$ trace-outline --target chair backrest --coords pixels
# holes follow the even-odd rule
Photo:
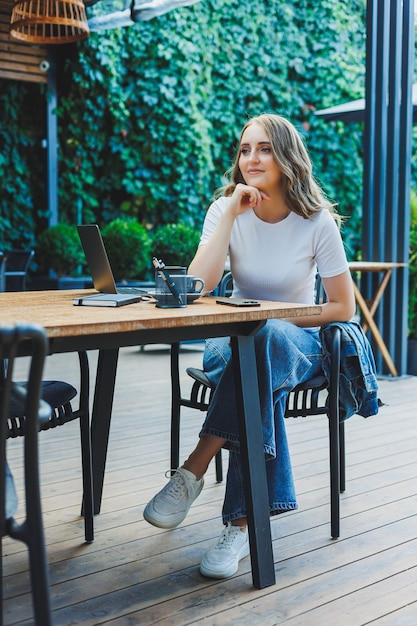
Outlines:
[[[6,280],[5,287],[5,291],[24,291],[26,286],[26,279],[28,270],[30,263],[33,258],[35,253],[34,250],[24,250],[14,249],[7,252],[6,268],[5,275]]]
[[[6,260],[7,258],[5,254],[6,253],[0,252],[0,292],[4,292],[5,290],[5,278]]]

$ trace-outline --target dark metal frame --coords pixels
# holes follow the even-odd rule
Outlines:
[[[27,324],[0,328],[0,363],[7,358],[7,369],[3,378],[3,367],[1,373],[2,377],[0,399],[1,432],[0,495],[1,525],[0,541],[5,534],[26,544],[29,552],[30,572],[35,618],[36,626],[51,626],[52,622],[51,614],[48,567],[45,545],[41,507],[38,453],[38,433],[39,421],[47,419],[50,413],[50,407],[40,401],[40,392],[44,361],[47,351],[48,342],[45,332],[39,326]],[[17,393],[24,399],[26,419],[26,431],[24,441],[24,472],[26,516],[22,523],[18,523],[13,518],[5,519],[5,477],[7,420],[11,396]],[[30,359],[30,371],[26,390],[18,387],[12,382],[14,359],[22,350]],[[0,614],[0,623],[2,623],[2,591],[0,586],[1,599]],[[0,557],[0,571],[2,566]]]
[[[370,261],[388,261],[408,263],[409,251],[412,118],[412,89],[414,46],[414,1],[409,0],[367,0],[366,98],[364,144],[364,176],[362,257]],[[382,303],[376,314],[376,321],[400,374],[406,372],[407,356],[408,268],[394,273]],[[384,371],[381,356],[376,353],[377,371]],[[372,293],[371,281],[372,277],[368,277],[369,283],[364,292]]]
[[[47,48],[47,55],[49,66],[47,88],[46,111],[46,131],[47,135],[46,142],[47,164],[47,177],[46,182],[48,214],[48,225],[51,226],[58,224],[58,121],[56,111],[58,104],[56,69],[56,46],[50,44]]]

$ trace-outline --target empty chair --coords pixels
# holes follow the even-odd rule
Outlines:
[[[43,420],[39,425],[40,430],[45,431],[78,419],[80,426],[81,454],[83,482],[83,500],[82,511],[84,518],[85,542],[92,542],[94,538],[93,517],[93,502],[92,465],[89,405],[89,370],[87,352],[78,352],[80,367],[80,385],[78,406],[74,409],[71,403],[77,395],[77,390],[67,382],[54,380],[42,381],[41,390],[41,396],[51,408],[48,418]],[[26,416],[24,406],[16,400],[12,403],[7,422],[7,437],[11,438],[26,435]],[[24,381],[19,384],[24,388],[26,384]]]
[[[26,279],[29,266],[32,259],[35,253],[33,250],[25,250],[13,249],[8,251],[7,252],[6,268],[5,275],[5,291],[24,291],[26,288]]]

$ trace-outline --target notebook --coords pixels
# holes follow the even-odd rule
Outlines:
[[[137,287],[117,287],[102,237],[100,230],[97,224],[91,224],[87,225],[78,225],[77,228],[90,272],[93,280],[94,288],[98,291],[105,294],[118,294],[151,296],[153,291]]]
[[[116,307],[132,304],[141,300],[143,296],[139,294],[132,295],[126,294],[112,294],[100,293],[98,294],[73,298],[73,304],[80,306],[93,306]]]

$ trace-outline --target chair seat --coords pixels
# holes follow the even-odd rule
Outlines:
[[[42,381],[41,392],[41,399],[48,404],[51,408],[49,415],[43,415],[39,422],[39,430],[48,430],[78,417],[72,410],[71,400],[77,396],[77,391],[71,384],[61,381]],[[8,421],[8,427],[7,438],[13,438],[25,435],[25,417],[24,396],[19,395],[15,386],[15,393],[12,394],[10,404],[10,417]],[[17,387],[27,389],[27,382],[17,382]]]
[[[70,384],[62,381],[50,381],[42,381],[41,394],[42,399],[48,403],[53,408],[64,405],[74,399],[77,394],[77,390]],[[17,417],[24,417],[24,400],[14,395],[11,401],[11,415]],[[26,389],[27,387],[27,381],[23,382],[18,382],[17,385]]]
[[[215,385],[208,378],[203,370],[196,368],[190,367],[186,369],[186,373],[192,378],[203,385],[204,385],[210,388],[214,389]]]

